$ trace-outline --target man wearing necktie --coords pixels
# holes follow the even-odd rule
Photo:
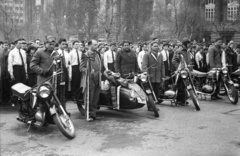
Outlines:
[[[66,101],[68,85],[69,75],[69,71],[71,66],[69,66],[69,55],[67,51],[67,40],[63,38],[60,38],[58,43],[59,45],[59,50],[57,51],[60,56],[62,56],[63,63],[62,61],[63,69],[63,75],[62,73],[59,77],[61,82],[57,90],[57,93],[58,97],[64,108],[66,111]]]
[[[25,51],[20,48],[22,48],[22,44],[24,40],[23,39],[19,39],[15,41],[15,48],[11,51],[10,52],[8,58],[8,70],[11,77],[11,80],[15,83],[20,83],[18,82],[25,84],[26,82],[27,75],[27,70],[26,55]]]
[[[114,72],[115,72],[115,68],[114,65],[116,58],[116,49],[117,51],[116,47],[116,43],[111,43],[110,45],[110,49],[106,52],[104,54],[104,60],[103,58],[104,62],[104,66],[106,70],[110,70]]]
[[[78,41],[74,41],[72,45],[73,45],[73,49],[70,51],[69,56],[70,65],[72,68],[72,72],[68,74],[70,74],[71,87],[72,99],[73,100],[74,100],[78,91],[78,90],[80,87],[81,80],[80,63],[82,55],[82,51],[84,50],[83,44]]]

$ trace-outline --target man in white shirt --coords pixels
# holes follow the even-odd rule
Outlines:
[[[71,66],[69,66],[69,54],[67,50],[68,47],[67,40],[63,38],[60,38],[58,43],[59,45],[58,54],[63,57],[63,72],[62,79],[63,77],[63,82],[61,82],[59,88],[57,89],[58,95],[57,95],[61,102],[65,110],[66,110],[66,100],[68,88],[69,73],[71,73],[68,71],[71,71]],[[65,81],[65,85],[64,83]]]
[[[116,49],[117,51],[116,47],[116,43],[111,43],[110,45],[110,49],[106,52],[104,53],[104,57],[103,62],[104,60],[104,66],[106,70],[110,70],[114,72],[115,72],[115,68],[114,64],[116,59]]]
[[[74,41],[72,45],[73,47],[69,54],[69,60],[71,68],[72,68],[72,72],[71,72],[69,77],[71,81],[71,86],[72,100],[74,100],[78,91],[79,87],[80,89],[81,78],[80,65],[81,63],[82,53],[84,49],[83,45],[82,43],[78,41]]]
[[[148,49],[147,45],[145,42],[142,47],[142,51],[138,53],[137,59],[139,68],[142,72],[142,63],[144,54],[147,53]]]
[[[24,84],[26,83],[27,73],[26,53],[22,48],[22,44],[24,41],[24,39],[19,39],[15,41],[15,48],[9,52],[8,61],[8,71],[11,77],[11,81],[12,79],[14,83],[18,83],[20,82]]]
[[[170,76],[172,67],[172,64],[171,64],[173,56],[173,53],[170,53],[169,50],[169,45],[168,43],[164,43],[163,46],[163,51],[162,49],[161,53],[163,57],[164,64],[165,70],[165,76]]]

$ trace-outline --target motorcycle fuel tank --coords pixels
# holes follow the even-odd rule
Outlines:
[[[172,90],[168,90],[164,92],[164,97],[168,99],[171,99],[175,97],[176,96],[176,92]]]
[[[205,93],[209,93],[213,92],[213,87],[209,85],[205,85],[202,87],[202,91]]]

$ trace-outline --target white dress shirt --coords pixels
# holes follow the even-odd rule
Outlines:
[[[113,58],[114,58],[115,61],[116,59],[116,53],[111,51],[110,49],[104,53],[104,60],[103,58],[104,62],[104,66],[107,71],[108,69],[108,63],[114,63]],[[113,53],[113,56],[112,55]]]
[[[71,66],[79,65],[78,64],[78,59],[77,61],[79,55],[79,64],[81,62],[82,52],[80,51],[76,51],[76,49],[74,49],[70,51],[69,56],[69,61]],[[78,56],[77,54],[78,52]]]
[[[161,53],[163,57],[163,61],[168,61],[169,64],[169,52],[165,50],[162,50]],[[167,58],[168,58],[168,59],[167,60]]]
[[[142,50],[144,51],[139,52],[137,57],[138,65],[140,69],[141,71],[142,69],[142,65],[143,57],[146,52],[147,51]]]
[[[57,51],[60,56],[63,56],[63,50],[64,52],[65,60],[65,64],[68,71],[69,78],[71,79],[71,75],[72,71],[71,73],[72,69],[71,66],[68,64],[70,64],[69,59],[69,53],[65,50],[58,49],[58,51]]]
[[[21,57],[19,53],[19,48],[18,50],[15,46],[15,48],[9,52],[8,61],[8,70],[10,75],[13,75],[13,66],[16,65],[22,65],[22,61]],[[26,52],[22,49],[20,49],[20,52],[22,56],[24,64],[25,70],[26,74],[27,72],[27,67],[26,56]]]
[[[203,60],[203,57],[201,53],[200,52],[200,51],[196,53],[195,60],[198,67],[199,69],[200,67],[200,66],[199,62]]]

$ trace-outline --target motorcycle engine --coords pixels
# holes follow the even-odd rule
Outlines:
[[[164,92],[164,94],[165,98],[170,99],[174,98],[176,96],[176,92],[172,90],[168,90]]]
[[[205,93],[211,93],[213,91],[213,87],[212,86],[207,84],[206,86],[205,84],[202,88],[202,91]]]

